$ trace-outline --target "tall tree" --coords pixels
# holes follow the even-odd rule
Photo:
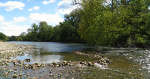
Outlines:
[[[50,29],[49,31],[49,26],[46,22],[42,21],[44,22],[40,22],[39,27],[39,33],[38,38],[39,36],[40,41],[48,41],[49,40],[48,36],[49,38],[49,33]]]

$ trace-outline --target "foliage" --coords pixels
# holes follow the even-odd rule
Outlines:
[[[12,36],[14,37],[10,37],[10,40],[28,41],[51,41],[66,42],[82,42],[82,40],[81,40],[79,35],[78,32],[80,17],[80,10],[77,9],[75,10],[68,15],[65,15],[64,22],[62,22],[58,25],[54,27],[50,25],[49,25],[45,22],[44,21],[39,23],[39,25],[35,24],[32,25],[31,28],[28,29],[28,33],[27,34],[25,33],[20,34],[20,36],[18,37]]]
[[[91,44],[103,45],[108,46],[139,46],[148,44],[149,42],[148,40],[150,35],[149,34],[149,22],[148,22],[150,19],[146,17],[149,16],[149,12],[147,2],[146,4],[146,0],[121,0],[120,2],[116,0],[111,0],[114,1],[109,4],[111,5],[105,4],[105,0],[83,0],[81,6],[82,4],[81,18],[79,30],[80,34],[83,39],[87,41]]]
[[[150,45],[150,27],[149,29],[150,23],[150,12],[148,8],[149,8],[150,2],[149,0],[109,0],[112,2],[108,2],[108,0],[84,0],[80,3],[75,0],[73,5],[80,5],[81,8],[79,8],[73,11],[69,14],[64,16],[64,22],[62,22],[54,27],[49,25],[45,22],[40,22],[39,25],[35,24],[34,23],[30,29],[28,29],[28,34],[22,33],[17,39],[13,37],[11,38],[13,39],[26,41],[49,41],[70,42],[83,42],[83,40],[88,43],[94,45],[115,46],[143,46]]]
[[[6,41],[8,39],[6,35],[0,32],[0,41]]]

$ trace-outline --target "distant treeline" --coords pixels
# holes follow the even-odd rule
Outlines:
[[[38,25],[36,24],[34,24],[30,27],[32,28],[29,28],[27,33],[21,33],[20,36],[13,36],[9,37],[9,40],[12,41],[16,40],[17,41],[40,41],[45,42],[49,41],[62,42],[84,42],[80,37],[80,36],[78,32],[79,25],[80,15],[77,13],[75,13],[79,11],[77,10],[76,10],[71,13],[72,14],[66,15],[64,17],[64,22],[59,23],[59,25],[53,26],[49,25],[45,22],[44,21],[39,23]]]
[[[40,22],[39,25],[33,24],[31,28],[29,30],[28,28],[28,33],[24,33],[24,32],[20,34],[22,35],[18,36],[13,36],[9,37],[9,40],[12,41],[14,40],[19,41],[35,41],[46,42],[50,41],[63,42],[82,42],[82,40],[80,38],[79,34],[77,32],[77,28],[73,26],[68,22],[59,23],[61,24],[59,25],[58,25],[54,27],[53,28],[50,24],[49,26],[46,22]]]
[[[150,0],[99,0],[82,0],[82,2],[75,2],[76,5],[80,5],[80,8],[77,9],[73,11],[68,15],[65,15],[65,20],[58,25],[54,27],[53,27],[49,25],[45,22],[40,22],[39,25],[33,24],[31,28],[29,30],[28,28],[28,33],[22,33],[20,36],[16,37],[9,37],[9,40],[13,40],[34,41],[50,41],[71,42],[83,42],[83,41],[93,45],[114,46],[146,46],[150,45]]]

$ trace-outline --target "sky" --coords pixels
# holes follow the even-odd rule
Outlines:
[[[54,26],[58,24],[60,23],[58,22],[63,22],[64,18],[63,18],[65,14],[69,14],[70,12],[76,8],[78,7],[72,5],[72,0],[0,0],[0,32],[1,32],[9,36],[13,36],[11,35],[17,36],[21,34],[23,32],[27,32],[27,29],[30,28],[33,23],[39,23],[41,21],[46,21],[49,25],[53,25]]]

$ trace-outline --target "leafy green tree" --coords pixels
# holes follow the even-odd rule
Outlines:
[[[6,35],[0,32],[0,40],[3,41],[7,41],[7,39],[8,39]]]
[[[58,25],[54,27],[53,30],[52,41],[60,41],[61,38],[60,33],[61,33],[60,26]]]
[[[125,45],[123,46],[137,45],[139,46],[147,43],[148,38],[149,34],[145,32],[150,30],[144,28],[147,28],[145,27],[147,22],[145,21],[148,13],[148,7],[145,2],[147,0],[122,0],[119,2],[116,0],[112,0],[111,3],[111,7],[110,5],[106,5],[104,4],[104,0],[83,0],[82,5],[81,18],[79,30],[81,37],[87,41],[91,44],[95,44],[111,46],[116,46]]]
[[[50,26],[45,22],[40,22],[39,28],[39,32],[38,36],[41,42],[42,41],[49,41],[50,40],[52,36],[52,31],[53,33],[52,28],[52,26]]]
[[[150,27],[149,29],[150,23],[150,12],[149,8],[150,2],[149,0],[109,0],[112,2],[108,3],[107,4],[106,0],[84,0],[80,3],[79,1],[75,0],[74,1],[75,6],[77,4],[81,5],[81,8],[77,9],[73,11],[69,14],[64,16],[64,22],[62,22],[54,27],[53,27],[49,25],[45,22],[40,22],[39,25],[33,24],[31,28],[29,29],[27,34],[21,35],[15,38],[18,40],[39,41],[49,41],[70,42],[80,42],[84,40],[90,44],[96,45],[113,46],[142,46],[149,45],[150,43]]]
[[[38,32],[39,28],[38,25],[34,24],[31,26],[32,27],[28,29],[28,34],[26,36],[25,40],[32,41],[38,41]]]
[[[105,28],[103,26],[104,22],[103,24],[103,20],[106,19],[102,17],[104,17],[103,11],[104,12],[105,7],[103,5],[103,0],[83,0],[82,4],[82,8],[83,8],[81,12],[81,19],[80,24],[79,31],[81,38],[82,38],[91,44],[95,44],[99,41],[102,41],[100,42],[98,42],[102,44],[103,41],[104,44],[103,38],[105,38],[104,31],[105,33]]]
[[[81,9],[77,9],[73,10],[70,14],[66,15],[65,16],[64,20],[66,20],[63,22],[68,22],[69,23],[74,27],[77,29],[79,28],[79,25],[81,14],[80,15],[81,11],[80,13]]]
[[[61,41],[66,42],[73,42],[78,41],[79,38],[77,36],[77,32],[75,28],[76,27],[73,27],[70,23],[66,22],[62,23],[60,23],[60,28],[61,34],[60,32],[61,40]]]
[[[8,41],[17,41],[17,37],[15,36],[10,36],[9,38],[8,36]]]

